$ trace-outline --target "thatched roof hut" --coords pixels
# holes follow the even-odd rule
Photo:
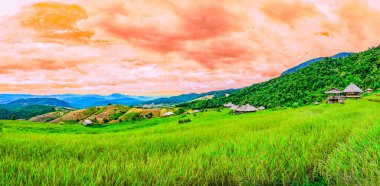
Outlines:
[[[226,108],[230,108],[236,105],[232,104],[232,102],[228,102],[230,103],[224,104],[225,109]]]
[[[345,93],[361,93],[364,91],[358,87],[358,86],[353,83],[351,83],[342,91]]]
[[[327,94],[338,94],[342,93],[342,91],[334,87],[335,88],[333,88],[324,92]]]
[[[258,110],[265,110],[265,107],[264,106],[260,106],[259,108],[258,106]]]
[[[240,107],[236,105],[233,106],[229,108],[234,111],[238,108]]]
[[[244,105],[235,109],[235,112],[242,113],[250,112],[254,112],[258,110],[257,108],[248,104]]]
[[[324,92],[327,94],[330,94],[330,97],[328,97],[328,103],[338,103],[343,102],[344,98],[344,97],[341,96],[342,91],[337,88],[333,87],[335,88],[333,88]],[[317,105],[320,103],[315,102],[315,105]]]
[[[368,93],[374,92],[373,91],[373,89],[369,88],[364,91]]]
[[[92,121],[87,119],[88,120],[84,120],[83,123],[83,125],[88,126],[93,124],[93,122]]]
[[[167,113],[163,114],[164,117],[171,116],[175,114],[172,112],[166,112]]]

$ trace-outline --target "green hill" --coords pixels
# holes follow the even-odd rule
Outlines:
[[[262,83],[255,84],[234,93],[227,97],[215,99],[205,100],[182,104],[179,106],[190,107],[195,109],[219,107],[230,101],[236,104],[242,104],[249,103],[255,106],[265,106],[269,108],[288,106],[295,107],[309,104],[317,101],[320,102],[326,98],[324,91],[333,87],[344,89],[351,81],[363,89],[371,88],[376,89],[380,88],[380,46],[360,53],[354,54],[344,58],[328,58],[312,64],[295,72],[278,77]]]
[[[40,105],[26,105],[28,106],[23,106],[17,107],[10,109],[0,108],[0,119],[28,119],[32,117],[55,111],[57,109],[56,108],[52,106]]]
[[[58,125],[43,123],[11,121],[0,121],[3,128],[3,137],[0,146],[2,157],[0,161],[0,185],[101,185],[107,183],[118,185],[197,185],[201,184],[212,185],[379,185],[380,162],[380,96],[372,96],[357,100],[349,100],[344,104],[330,104],[312,105],[298,108],[275,111],[268,110],[255,113],[239,115],[230,115],[228,110],[200,112],[201,113],[163,118],[157,118],[135,122],[125,122],[118,124],[87,127],[80,125]],[[179,120],[191,119],[189,123],[178,124]]]
[[[20,99],[10,102],[6,104],[2,104],[1,103],[0,108],[4,108],[10,110],[12,110],[27,106],[32,105],[42,105],[60,107],[71,107],[70,104],[64,101],[58,99],[52,98],[29,98],[27,99]]]

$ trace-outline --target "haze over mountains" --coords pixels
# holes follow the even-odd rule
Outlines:
[[[19,94],[0,94],[0,105],[16,105],[20,106],[31,105],[46,105],[60,107],[68,107],[80,109],[95,106],[104,106],[110,104],[118,104],[122,105],[131,106],[145,104],[176,104],[191,101],[205,96],[218,97],[222,97],[232,93],[239,89],[227,89],[229,90],[213,91],[199,94],[195,93],[185,94],[177,96],[167,97],[157,97],[137,96],[133,96],[121,94],[117,93],[105,96],[101,95],[92,94],[86,95],[68,94],[48,95],[41,95]]]

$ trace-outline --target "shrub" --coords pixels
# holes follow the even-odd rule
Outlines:
[[[180,115],[186,112],[187,111],[183,108],[180,108],[176,111],[175,112],[176,115]]]
[[[153,113],[149,113],[145,115],[145,118],[149,118],[148,119],[153,117]]]
[[[108,123],[110,121],[106,118],[103,118],[103,123]]]
[[[93,123],[98,123],[98,122],[97,118],[95,118],[91,120]]]
[[[191,122],[191,119],[189,118],[181,120],[178,121],[179,124]]]

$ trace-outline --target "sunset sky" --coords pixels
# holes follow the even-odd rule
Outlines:
[[[35,0],[0,0],[0,93],[57,94],[55,93],[108,94],[116,92],[134,95],[173,95],[194,92],[205,92],[214,90],[243,87],[275,77],[288,68],[310,59],[323,56],[330,56],[340,52],[358,52],[380,44],[380,5],[377,0],[246,0],[193,0],[98,0],[39,1]]]

